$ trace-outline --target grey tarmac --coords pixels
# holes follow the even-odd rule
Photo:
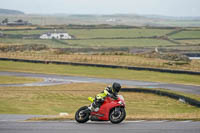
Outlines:
[[[0,133],[200,133],[200,122],[186,121],[132,121],[128,122],[126,121],[122,123],[118,124],[112,124],[108,122],[90,122],[83,124],[79,124],[73,121],[66,121],[38,122],[11,122],[7,121],[9,122],[0,122]]]
[[[130,80],[111,79],[105,78],[97,78],[89,77],[71,76],[63,75],[45,74],[28,73],[20,72],[0,72],[0,75],[17,76],[28,77],[43,78],[44,80],[43,82],[27,84],[0,84],[0,86],[42,86],[55,85],[73,83],[87,83],[85,82],[92,83],[103,83],[110,84],[114,82],[118,82],[122,84],[122,85],[139,87],[144,88],[161,88],[184,92],[189,93],[196,94],[200,94],[200,86],[191,85],[175,84],[169,83],[151,82],[146,81]]]

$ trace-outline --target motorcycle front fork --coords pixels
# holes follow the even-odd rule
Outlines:
[[[93,112],[94,110],[94,112],[98,112],[99,111],[99,107],[95,107],[97,108],[93,107],[93,103],[87,108]]]
[[[118,116],[120,113],[120,107],[116,107],[114,111],[114,116]]]

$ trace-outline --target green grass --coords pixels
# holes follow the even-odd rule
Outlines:
[[[56,48],[79,47],[136,47],[134,46],[139,47],[147,46],[145,47],[156,46],[168,46],[177,45],[168,41],[156,39],[99,39],[81,40],[61,40],[57,41],[51,40],[31,39],[18,39],[4,38],[0,38],[0,44],[5,45],[15,45],[34,44],[44,44],[50,47],[51,48]]]
[[[5,38],[0,38],[0,45],[5,45],[3,46],[10,45],[21,45],[36,44],[42,44],[46,45],[51,48],[63,48],[70,47],[66,44],[58,43],[57,41],[51,40],[34,39],[21,39]]]
[[[33,78],[23,77],[9,76],[1,76],[0,74],[0,84],[22,84],[26,83],[39,82],[43,80],[41,79]]]
[[[170,36],[170,38],[175,38],[173,39],[180,38],[200,38],[200,31],[183,31],[176,34],[172,34],[174,35]]]
[[[168,41],[155,39],[93,39],[91,40],[70,40],[64,41],[70,44],[71,46],[75,45],[73,46],[91,47],[123,47],[141,47],[146,46],[144,47],[157,46],[166,46],[177,45]]]
[[[200,21],[194,20],[184,20],[186,21],[182,20],[166,20],[168,21],[164,20],[165,21],[155,21],[152,23],[165,26],[180,27],[195,27],[196,30],[196,27],[199,27]]]
[[[3,31],[4,34],[15,35],[20,35],[18,34],[23,35],[29,35],[40,34],[38,35],[48,32],[54,32],[54,30],[14,30],[12,31]]]
[[[164,35],[171,32],[172,30],[154,29],[82,29],[80,30],[67,30],[69,33],[73,35],[77,38],[85,39],[86,38],[108,38],[125,37],[143,37],[160,36]]]
[[[166,34],[171,32],[173,30],[159,29],[148,29],[142,28],[144,29],[68,29],[57,30],[57,32],[61,31],[62,32],[67,32],[72,35],[73,35],[77,38],[81,39],[92,38],[108,38],[125,37],[145,37],[158,36],[162,36]],[[54,32],[54,30],[22,30],[18,31],[14,30],[15,31],[3,31],[4,34],[21,35],[25,35],[42,34],[48,32]]]
[[[161,82],[174,83],[189,84],[200,85],[200,76],[196,75],[178,74],[164,73],[148,71],[139,71],[123,69],[102,68],[93,67],[77,66],[65,65],[45,64],[24,63],[16,62],[4,61],[0,61],[0,71],[13,71],[22,72],[43,73],[53,74],[70,75],[80,76],[97,77],[109,78],[124,79],[133,80],[152,81]]]
[[[0,114],[33,114],[52,115],[56,115],[61,112],[65,112],[69,113],[72,118],[75,112],[82,106],[88,105],[91,103],[87,99],[88,96],[94,96],[98,93],[102,91],[107,85],[103,84],[95,84],[80,83],[76,84],[72,84],[55,86],[41,87],[0,87]],[[200,108],[194,107],[180,102],[166,97],[162,97],[152,94],[135,93],[131,93],[119,92],[124,96],[126,103],[127,118],[138,119],[196,119],[196,120],[200,119]]]
[[[190,39],[190,40],[176,40],[178,42],[182,43],[182,44],[185,43],[185,44],[198,45],[200,44],[200,39]],[[192,46],[190,48],[192,48]],[[200,38],[200,37],[199,37]],[[188,47],[189,47],[189,46]],[[200,46],[199,47],[200,47]],[[196,50],[197,50],[197,49]]]
[[[58,30],[56,31],[67,32],[74,36],[78,39],[87,39],[85,40],[61,40],[60,43],[57,41],[50,40],[32,39],[22,39],[0,38],[0,43],[3,44],[13,45],[30,44],[45,44],[52,48],[59,48],[78,47],[123,47],[121,46],[128,47],[148,47],[155,46],[153,47],[162,46],[170,46],[177,45],[173,43],[165,40],[153,39],[110,39],[113,38],[131,38],[144,37],[163,36],[173,31],[172,29],[145,29],[147,28],[136,29],[132,28],[134,29],[70,29],[66,29]],[[18,31],[14,30],[16,31],[4,31],[2,32],[6,34],[21,35],[29,35],[38,34],[38,35],[42,34],[46,32],[55,32],[52,30],[22,30]],[[199,35],[200,35],[200,31],[183,31],[181,32],[170,36],[170,38],[200,38]],[[107,39],[96,39],[98,38],[109,38]],[[90,39],[92,38],[97,38],[95,39]]]
[[[154,88],[148,87],[150,88],[141,88],[144,90],[157,90],[162,92],[173,93],[171,94],[176,94],[190,98],[195,100],[200,101],[200,95],[198,94],[193,94],[184,92],[171,90],[169,89],[158,88]],[[129,88],[131,87],[126,87]],[[132,87],[135,88],[137,87]]]

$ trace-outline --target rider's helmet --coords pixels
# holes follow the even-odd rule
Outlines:
[[[114,82],[112,85],[112,92],[116,94],[120,91],[121,87],[122,86],[118,83]]]

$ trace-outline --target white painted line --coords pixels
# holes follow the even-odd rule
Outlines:
[[[59,82],[57,81],[62,82],[87,82],[89,81],[76,80],[63,79],[49,78],[45,78],[45,82]]]
[[[179,121],[185,123],[194,122],[191,120],[188,120],[184,121]]]
[[[18,122],[31,123],[39,123],[43,122],[48,123],[62,123],[60,122],[65,123],[76,123],[76,121],[69,121],[71,120],[67,121],[52,121],[54,120],[50,121],[40,120],[42,121],[16,121]]]
[[[135,121],[126,121],[123,123],[134,123],[145,122],[147,120],[139,120]]]
[[[149,121],[147,122],[155,123],[159,123],[168,122],[168,120],[161,120],[159,121]]]
[[[77,82],[88,83],[90,81],[86,81],[74,80],[66,80],[72,82]]]

